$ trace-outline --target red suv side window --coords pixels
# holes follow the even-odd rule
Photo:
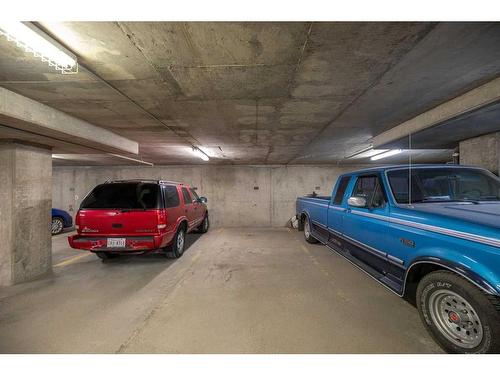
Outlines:
[[[184,201],[186,205],[188,204],[192,204],[192,199],[187,188],[183,187],[182,190]]]

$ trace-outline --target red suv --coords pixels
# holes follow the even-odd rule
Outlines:
[[[196,194],[195,190],[184,184],[175,182],[152,180],[123,180],[108,182],[97,186],[83,199],[74,224],[78,234],[68,237],[69,244],[72,248],[92,251],[102,259],[115,257],[122,253],[168,252],[177,258],[183,255],[186,234],[196,229],[202,233],[208,232],[209,224],[208,212],[206,205],[207,199]]]

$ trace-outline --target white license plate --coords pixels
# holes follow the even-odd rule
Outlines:
[[[110,248],[121,248],[125,247],[126,241],[126,239],[124,238],[107,238],[107,247]]]

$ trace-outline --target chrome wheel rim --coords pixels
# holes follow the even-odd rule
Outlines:
[[[184,242],[184,233],[182,230],[178,233],[177,240],[177,249],[179,253],[181,253],[183,252]]]
[[[442,335],[459,347],[470,349],[477,347],[481,342],[483,338],[483,329],[480,318],[469,302],[461,296],[449,290],[437,290],[430,295],[429,300],[429,311],[432,320]]]
[[[208,219],[206,216],[203,223],[203,229],[206,230],[208,229]]]
[[[58,232],[62,230],[62,226],[63,226],[62,222],[59,220],[54,219],[53,221],[52,219],[51,231],[52,229],[52,234],[57,234]]]
[[[304,233],[306,238],[309,238],[310,234],[310,229],[308,220],[306,218],[304,225]]]

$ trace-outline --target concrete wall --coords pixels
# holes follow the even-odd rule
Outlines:
[[[479,166],[487,169],[500,176],[500,132],[489,134],[467,140],[460,142],[459,148],[460,156],[460,164]]]
[[[51,251],[50,214],[52,190],[52,175],[51,154],[50,150],[30,146],[12,142],[0,142],[0,212],[0,285],[8,285],[29,280],[51,271]]]
[[[359,168],[359,166],[342,167],[318,166],[166,166],[156,167],[53,167],[53,207],[61,208],[75,214],[83,197],[95,185],[110,179],[145,178],[164,179],[185,182],[197,187],[200,195],[207,197],[211,218],[211,224],[215,226],[255,226],[259,227],[272,226],[284,226],[295,212],[295,201],[297,196],[310,193],[314,190],[320,195],[330,195],[334,183],[340,174]]]

